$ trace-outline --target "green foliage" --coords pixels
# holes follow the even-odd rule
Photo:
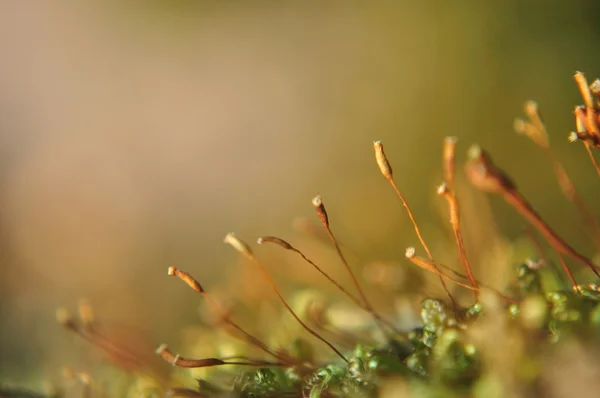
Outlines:
[[[470,391],[483,374],[478,348],[470,342],[469,329],[481,322],[486,322],[486,310],[480,302],[468,308],[456,310],[441,300],[428,297],[422,300],[420,313],[423,326],[408,332],[405,339],[389,339],[385,344],[378,346],[356,345],[348,364],[337,362],[327,364],[301,376],[295,369],[263,368],[239,374],[232,390],[241,397],[308,396],[312,398],[322,397],[375,396],[381,381],[391,377],[399,377],[417,384],[419,390],[428,395],[443,391],[451,396],[459,396]],[[524,264],[516,267],[517,291],[522,299],[519,303],[506,306],[504,310],[511,319],[510,327],[518,328],[523,318],[540,316],[531,307],[542,305],[541,312],[544,318],[536,330],[528,330],[527,334],[544,335],[546,343],[556,343],[571,333],[595,334],[600,326],[600,292],[595,284],[579,286],[581,293],[566,290],[544,291],[541,273],[550,272],[546,269],[534,269]],[[526,312],[521,307],[528,307]]]

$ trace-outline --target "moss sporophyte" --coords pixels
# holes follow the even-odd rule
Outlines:
[[[408,202],[398,186],[381,141],[374,141],[375,159],[381,173],[389,183],[406,211],[421,248],[407,247],[405,258],[422,272],[434,274],[443,289],[441,298],[422,294],[417,315],[421,322],[411,324],[398,316],[402,311],[378,311],[378,299],[367,290],[347,259],[348,248],[335,237],[335,220],[329,216],[322,198],[318,195],[312,201],[324,237],[333,246],[347,282],[340,282],[339,274],[334,275],[294,244],[275,236],[262,236],[256,243],[274,245],[297,257],[321,277],[348,305],[344,311],[359,315],[360,324],[349,327],[335,315],[328,299],[316,294],[299,303],[295,296],[281,290],[265,264],[248,244],[231,232],[224,241],[238,252],[264,279],[272,291],[272,297],[297,325],[292,338],[278,340],[264,330],[257,334],[253,329],[190,274],[175,267],[168,267],[168,275],[178,278],[197,293],[214,315],[215,341],[203,341],[217,356],[192,359],[184,350],[178,354],[162,343],[156,350],[165,367],[172,366],[170,377],[150,366],[145,356],[121,345],[99,332],[89,304],[81,303],[79,320],[60,310],[57,319],[68,330],[84,338],[108,355],[114,364],[128,372],[137,384],[128,391],[131,396],[234,397],[312,397],[384,396],[465,397],[548,396],[558,381],[553,378],[558,363],[567,364],[574,358],[586,358],[586,366],[600,373],[599,355],[585,355],[600,349],[600,289],[595,283],[600,275],[600,267],[587,255],[575,249],[549,225],[508,175],[494,163],[489,153],[477,145],[470,146],[464,169],[467,179],[476,190],[501,197],[527,224],[526,239],[538,252],[538,258],[525,258],[513,268],[507,282],[501,286],[479,278],[468,253],[463,224],[468,216],[455,187],[457,138],[449,137],[444,140],[442,147],[443,180],[436,192],[446,201],[452,240],[460,272],[438,260],[426,242]],[[565,169],[551,151],[547,132],[534,102],[528,101],[524,108],[525,118],[515,120],[515,130],[531,139],[544,153],[563,193],[578,212],[589,239],[600,251],[600,228],[597,220],[572,183]],[[568,139],[582,144],[599,176],[600,170],[593,153],[600,148],[600,81],[589,84],[579,71],[574,77],[585,104],[575,107],[575,130]],[[102,382],[87,374],[75,372],[86,396],[106,396]],[[569,387],[573,393],[599,387],[579,385]],[[553,259],[545,251],[546,246],[553,250]],[[568,385],[573,380],[560,380]]]

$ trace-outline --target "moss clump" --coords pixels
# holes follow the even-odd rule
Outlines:
[[[423,238],[408,204],[395,184],[390,164],[379,141],[374,145],[377,164],[405,207],[427,257],[418,257],[415,247],[407,249],[406,260],[440,278],[446,293],[443,298],[427,297],[420,299],[420,326],[406,329],[398,317],[376,311],[354,275],[334,234],[322,198],[312,200],[319,219],[359,294],[351,293],[298,249],[278,237],[261,237],[258,243],[272,243],[299,255],[353,302],[354,306],[345,309],[347,315],[366,314],[369,319],[360,327],[346,328],[322,307],[312,307],[299,315],[299,309],[290,305],[251,248],[232,233],[225,240],[263,275],[286,309],[286,314],[294,316],[299,331],[288,347],[273,348],[267,333],[257,336],[249,332],[189,274],[173,267],[169,268],[169,275],[176,276],[201,295],[219,318],[219,326],[250,348],[247,352],[232,355],[215,349],[216,357],[190,359],[171,352],[165,344],[156,351],[169,365],[201,372],[193,374],[197,383],[168,381],[152,372],[144,358],[98,334],[89,306],[83,309],[80,322],[61,312],[59,318],[61,324],[103,350],[120,366],[155,382],[135,391],[138,396],[255,397],[328,397],[367,396],[472,397],[537,396],[556,395],[566,384],[570,393],[589,392],[599,387],[576,366],[579,362],[600,372],[599,350],[600,322],[600,289],[594,284],[579,284],[564,257],[580,263],[590,275],[600,276],[599,267],[564,241],[541,217],[504,172],[493,163],[489,154],[478,147],[471,147],[465,171],[472,185],[483,192],[499,195],[535,229],[556,253],[560,270],[548,259],[528,260],[515,268],[510,283],[500,291],[477,279],[465,250],[461,227],[460,203],[454,189],[456,139],[450,138],[444,142],[443,160],[445,180],[437,192],[447,200],[453,234],[462,269],[461,273],[435,260]],[[526,120],[518,120],[514,126],[548,154],[560,186],[582,215],[589,235],[594,240],[600,239],[598,224],[577,193],[565,171],[551,153],[547,134],[534,102],[525,105]],[[600,147],[600,115],[598,82],[589,85],[580,72],[575,77],[585,103],[576,109],[576,131],[570,135],[571,141],[581,141],[589,154]],[[88,396],[102,396],[88,376],[85,391]],[[453,284],[474,297],[467,299],[451,292]],[[468,299],[474,305],[460,305]],[[600,172],[592,155],[593,166]]]

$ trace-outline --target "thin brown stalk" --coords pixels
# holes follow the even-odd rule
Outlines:
[[[551,262],[547,252],[544,248],[528,225],[525,225],[523,229],[526,235],[533,245],[538,254],[539,258],[534,262],[540,264],[545,264],[551,267],[552,270],[556,276],[563,284],[567,283],[563,275],[552,260]]]
[[[265,267],[256,257],[247,244],[242,241],[233,233],[230,233],[225,236],[224,242],[230,245],[257,266],[264,278],[287,310],[292,316],[305,330],[328,346],[337,355],[347,363],[349,363],[348,359],[334,346],[300,319],[282,295]]]
[[[318,195],[311,201],[321,222],[334,246],[336,251],[346,270],[351,278],[354,285],[362,300],[364,307],[374,312],[373,308],[360,285],[356,276],[350,267],[341,249],[340,245],[334,235],[330,227],[328,215],[320,194]]]
[[[458,202],[455,195],[449,190],[445,184],[442,184],[438,189],[438,194],[444,197],[448,203],[450,216],[450,222],[453,232],[458,250],[459,256],[462,266],[465,271],[472,286],[476,288],[478,284],[473,274],[468,258],[467,258],[461,231],[460,226],[460,216]],[[474,290],[474,295],[476,302],[478,299],[478,290]]]
[[[267,243],[273,243],[283,248],[294,252],[301,256],[304,261],[310,264],[314,268],[330,282],[335,286],[353,302],[360,308],[368,312],[374,318],[378,321],[383,323],[389,328],[396,333],[399,333],[392,323],[388,321],[371,308],[369,307],[363,302],[352,294],[334,279],[313,261],[306,257],[303,252],[293,246],[285,240],[271,236],[259,237],[257,241],[258,244]]]
[[[468,276],[455,270],[451,267],[445,264],[436,262],[435,265],[437,265],[440,270],[444,269],[452,274],[457,277],[467,281],[469,280]],[[489,290],[493,292],[502,297],[507,297],[497,289],[493,287],[488,284],[484,283],[477,279],[476,279],[479,289],[484,288]],[[508,298],[510,300],[514,300],[509,298]]]
[[[459,257],[463,268],[468,276],[473,287],[479,287],[473,273],[466,252],[460,226],[460,212],[458,200],[453,188],[455,176],[455,158],[456,138],[452,137],[447,137],[444,142],[443,157],[443,167],[446,183],[442,184],[438,189],[437,193],[445,198],[449,206],[450,222],[454,235],[459,254]],[[474,290],[474,295],[476,302],[478,299],[478,290]]]
[[[365,306],[370,308],[371,306],[363,290],[360,285],[356,276],[350,267],[349,264],[344,255],[339,244],[332,231],[329,224],[328,217],[325,207],[320,196],[316,196],[312,201],[318,215],[329,237],[334,245],[336,251],[339,257],[351,278],[355,287],[359,294]]]
[[[126,367],[130,367],[132,366],[139,369],[143,369],[144,361],[135,353],[131,352],[127,349],[117,346],[103,337],[94,333],[90,333],[90,330],[86,329],[86,326],[80,324],[73,319],[67,311],[63,309],[59,309],[56,314],[58,323],[70,331],[91,343],[94,346],[102,350],[117,363]]]
[[[522,228],[529,240],[530,240],[534,247],[539,257],[544,263],[548,263],[548,255],[546,251],[538,239],[534,234],[534,233],[530,228],[530,227],[526,225]]]
[[[315,263],[304,255],[301,251],[290,244],[286,241],[282,239],[276,237],[270,236],[266,236],[258,238],[257,243],[259,244],[268,243],[272,243],[277,245],[283,248],[294,252],[301,256],[303,260],[307,262],[311,265],[329,281],[334,285],[352,301],[359,307],[364,307],[364,303],[352,294],[338,282],[334,279]]]
[[[175,354],[164,344],[157,348],[156,353],[167,362],[177,367],[184,368],[200,368],[217,366],[230,365],[253,366],[285,366],[285,364],[281,363],[258,360],[236,361],[229,361],[217,358],[188,359],[182,357],[178,354]]]
[[[432,254],[423,237],[410,207],[406,199],[397,186],[393,177],[392,169],[383,150],[383,145],[381,141],[375,141],[374,144],[376,159],[381,172],[391,185],[405,208],[421,245],[426,252],[429,258],[433,258]]]
[[[297,231],[313,238],[317,241],[321,243],[330,243],[330,238],[326,231],[321,228],[319,224],[305,217],[296,217],[292,223],[292,227]],[[338,241],[341,247],[344,248],[347,253],[349,252],[353,257],[359,258],[360,256],[358,252],[350,245],[344,242]]]
[[[478,147],[472,147],[469,153],[470,159],[466,166],[466,171],[470,181],[476,187],[484,191],[498,194],[521,215],[534,226],[556,252],[566,255],[586,265],[599,277],[598,267],[587,258],[579,253],[564,241],[541,217],[519,192],[514,184],[506,174],[495,166],[488,154]],[[568,274],[570,279],[575,280],[569,270]]]
[[[376,160],[381,173],[388,181],[394,190],[396,194],[402,203],[408,215],[418,239],[419,239],[421,245],[427,254],[428,258],[433,261],[433,256],[423,237],[410,207],[406,199],[397,186],[393,176],[393,171],[384,151],[382,141],[375,141],[373,142]],[[454,306],[455,308],[457,306],[456,302],[449,290],[444,280],[440,275],[440,283]]]
[[[154,369],[150,362],[150,358],[146,351],[139,352],[129,344],[124,344],[109,338],[102,331],[101,325],[95,320],[93,309],[87,300],[83,299],[79,301],[79,321],[75,320],[66,309],[62,308],[58,309],[56,313],[56,318],[59,324],[71,332],[90,343],[94,347],[102,351],[114,364],[127,371],[132,371],[139,372],[154,378],[162,383],[168,383],[164,375]]]
[[[456,154],[456,148],[457,138],[450,136],[444,139],[444,142],[442,154],[442,162],[443,166],[442,168],[444,175],[445,182],[449,189],[453,191],[454,190],[455,170],[456,160],[455,162]]]
[[[320,220],[335,248],[337,254],[352,280],[354,285],[362,300],[362,304],[360,307],[372,314],[381,329],[385,326],[391,329],[395,334],[400,332],[390,323],[384,320],[374,309],[360,285],[356,276],[350,267],[348,262],[342,251],[339,243],[332,231],[329,224],[328,214],[322,201],[322,197],[318,195],[311,201],[314,207]]]
[[[415,248],[409,246],[406,250],[405,256],[408,260],[419,267],[427,271],[435,274],[456,284],[472,291],[480,291],[479,285],[476,287],[472,285],[464,283],[446,274],[440,270],[441,266],[450,270],[450,267],[445,266],[424,258],[416,256]],[[515,302],[517,301],[503,294],[497,290],[486,286],[484,286],[502,298],[510,302]],[[458,274],[462,277],[466,276]]]
[[[577,293],[581,293],[581,291],[578,285],[572,274],[561,253],[557,252],[557,256],[561,265],[561,266],[565,272],[568,276],[573,288]]]
[[[328,321],[326,317],[324,308],[319,305],[312,305],[308,307],[307,316],[315,326],[322,331],[330,333],[343,345],[348,348],[354,348],[358,340],[358,337],[342,331],[337,328]]]
[[[519,192],[514,190],[502,193],[504,200],[511,205],[539,231],[546,239],[553,248],[558,252],[566,255],[586,265],[600,278],[600,274],[598,268],[592,261],[579,253],[562,239],[541,217]],[[569,279],[574,280],[569,271]]]
[[[563,166],[555,157],[549,149],[545,151],[553,166],[553,169],[560,186],[566,197],[574,204],[580,215],[581,220],[587,229],[597,249],[600,249],[600,225],[597,220],[588,207],[570,179]]]
[[[589,157],[598,176],[600,176],[600,166],[595,158],[590,146],[587,142],[584,141],[584,145]]]
[[[517,133],[526,135],[543,151],[551,165],[562,192],[574,205],[578,211],[581,219],[596,247],[600,250],[600,225],[578,192],[568,175],[564,167],[556,157],[550,147],[550,143],[545,125],[542,120],[537,105],[534,101],[526,101],[524,108],[524,112],[530,120],[528,121],[517,119],[515,122],[515,129]]]
[[[177,277],[184,282],[195,291],[201,294],[204,299],[208,302],[223,321],[224,322],[239,332],[247,342],[253,345],[282,362],[291,363],[295,362],[290,358],[286,357],[269,348],[266,344],[256,337],[249,333],[231,319],[229,315],[225,311],[202,287],[199,282],[186,272],[174,267],[168,267],[168,275]]]

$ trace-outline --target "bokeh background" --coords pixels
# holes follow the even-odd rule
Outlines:
[[[417,244],[404,212],[373,162],[372,140],[383,139],[399,183],[427,235],[433,240],[447,232],[435,189],[441,178],[440,153],[443,136],[458,135],[460,160],[473,141],[489,149],[551,224],[583,251],[593,254],[593,246],[578,233],[577,214],[562,196],[543,154],[524,138],[513,133],[512,124],[526,99],[537,99],[547,124],[555,152],[597,217],[600,185],[581,145],[569,145],[565,137],[574,126],[571,108],[581,100],[571,77],[576,69],[585,71],[590,79],[600,76],[600,3],[594,0],[555,1],[291,2],[146,1],[142,2],[2,1],[0,8],[0,382],[37,387],[61,365],[86,363],[53,318],[57,306],[74,307],[79,297],[86,296],[106,322],[138,330],[149,345],[176,338],[179,326],[198,321],[197,302],[182,285],[166,279],[166,266],[174,265],[192,272],[208,286],[225,286],[239,265],[239,256],[221,242],[226,232],[235,231],[250,242],[262,234],[297,237],[291,222],[297,215],[315,219],[310,201],[317,192],[323,196],[338,235],[365,260],[396,259],[400,265],[405,247]],[[510,241],[522,235],[523,222],[499,201],[491,199],[499,231]]]

